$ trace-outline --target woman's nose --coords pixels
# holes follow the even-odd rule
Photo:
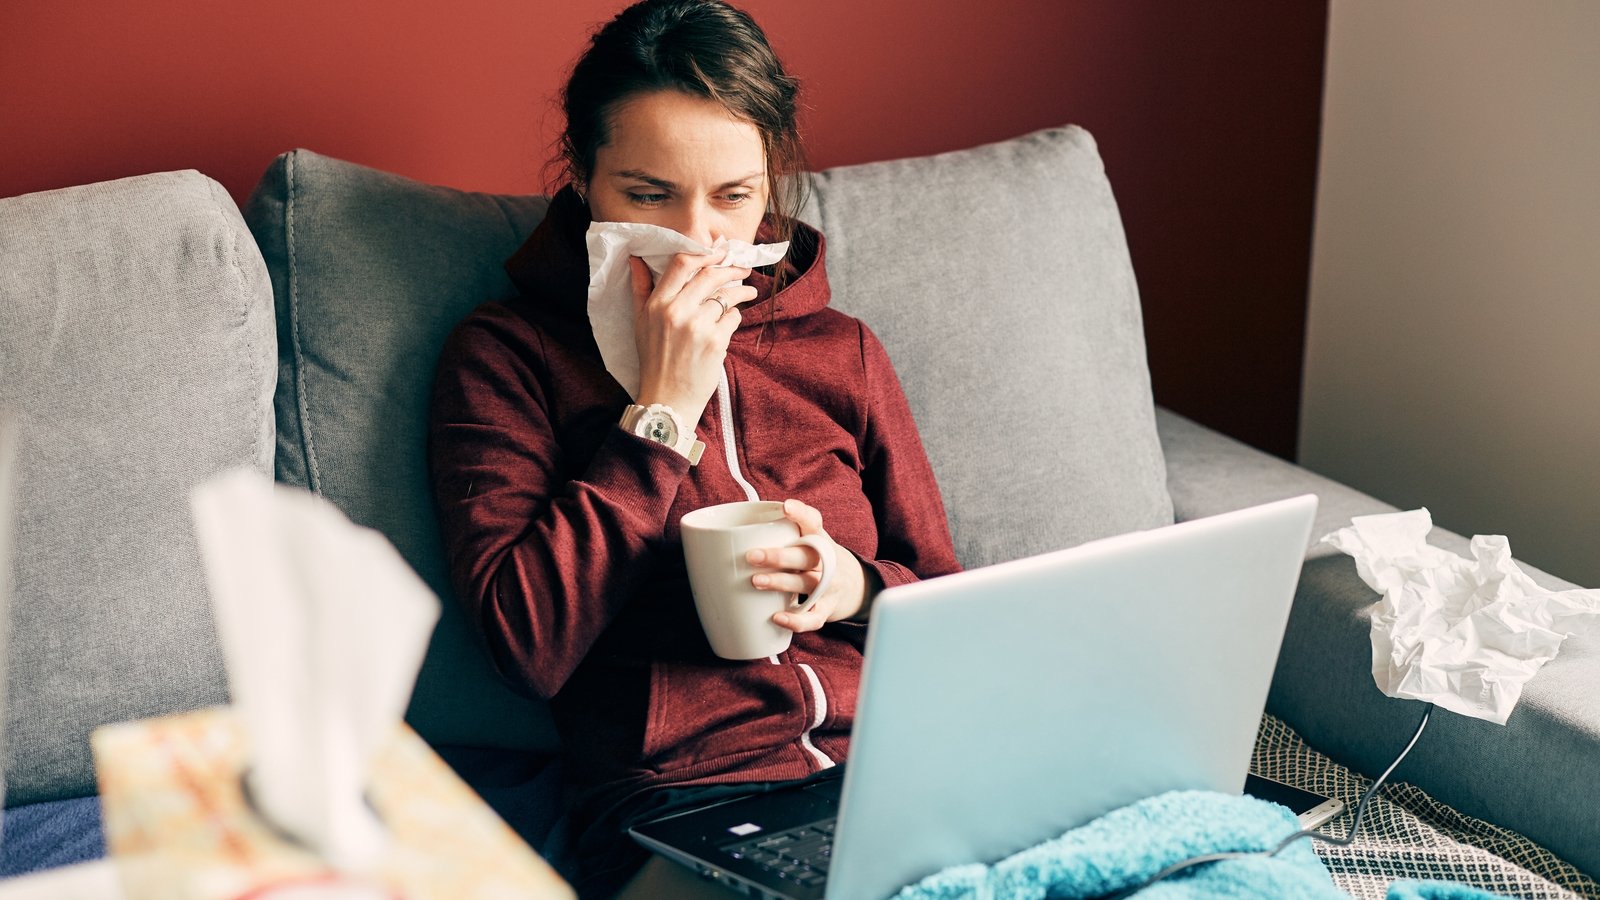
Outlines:
[[[674,229],[695,241],[709,247],[721,236],[712,211],[701,204],[692,203],[683,205],[683,214],[678,222],[674,223]]]

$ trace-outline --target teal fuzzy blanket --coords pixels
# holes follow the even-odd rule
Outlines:
[[[1042,900],[1046,898],[1099,898],[1132,888],[1171,864],[1201,854],[1266,850],[1300,828],[1294,815],[1285,807],[1252,798],[1197,791],[1179,791],[1156,796],[1117,810],[1083,826],[992,865],[974,864],[951,867],[901,891],[895,900]],[[1142,900],[1177,900],[1181,898],[1290,898],[1346,900],[1312,850],[1310,839],[1301,839],[1276,856],[1222,860],[1182,871],[1136,894]],[[1391,885],[1388,900],[1493,900],[1492,895],[1454,883],[1407,881]]]

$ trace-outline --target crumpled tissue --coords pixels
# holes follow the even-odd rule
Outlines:
[[[1539,586],[1513,562],[1506,537],[1482,534],[1471,538],[1471,561],[1425,542],[1433,523],[1427,508],[1397,513],[1354,517],[1351,525],[1321,539],[1355,558],[1361,580],[1383,595],[1372,615],[1373,676],[1379,688],[1390,697],[1428,701],[1454,712],[1504,725],[1526,684],[1544,664],[1556,656],[1564,639],[1600,618],[1600,590],[1549,591]]]
[[[303,490],[276,485],[255,471],[240,469],[219,476],[194,490],[191,505],[224,655],[233,706],[244,727],[251,753],[245,788],[260,815],[343,871],[358,871],[374,863],[388,846],[388,835],[366,801],[372,758],[398,727],[440,610],[438,600],[381,533],[352,524],[335,506]]]
[[[675,253],[703,254],[725,247],[729,250],[721,267],[752,267],[770,265],[784,257],[790,243],[752,244],[741,240],[721,238],[709,248],[669,228],[642,223],[593,222],[585,235],[590,271],[587,311],[605,368],[632,397],[637,399],[640,382],[640,367],[634,333],[632,288],[628,257],[638,255],[658,279]],[[730,279],[723,287],[739,284],[739,279]]]

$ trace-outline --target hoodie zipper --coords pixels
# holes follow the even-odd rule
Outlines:
[[[731,405],[731,392],[726,367],[719,372],[719,380],[717,390],[723,442],[726,460],[732,476],[741,487],[749,501],[756,501],[760,499],[755,489],[743,476],[737,460],[734,426]]]
[[[819,770],[833,767],[836,763],[812,743],[810,737],[811,731],[821,726],[827,714],[827,700],[818,677],[811,666],[802,663],[797,665],[804,673],[814,693],[814,712],[813,717],[807,728],[800,736],[800,742],[803,748],[815,758],[819,765]]]
[[[726,365],[719,374],[717,392],[720,422],[725,456],[730,473],[750,501],[760,500],[758,492],[744,477],[738,463],[731,400],[731,392]],[[809,684],[814,711],[812,719],[798,738],[802,748],[816,760],[820,770],[833,767],[836,763],[812,743],[810,737],[812,730],[822,725],[827,713],[827,699],[818,677],[810,666],[802,663],[797,665],[806,676],[804,684]],[[767,657],[772,664],[781,665],[778,655]]]

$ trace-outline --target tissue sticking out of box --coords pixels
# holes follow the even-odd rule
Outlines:
[[[381,534],[353,524],[333,505],[302,490],[274,484],[254,471],[240,469],[222,475],[195,489],[192,499],[197,535],[215,612],[234,707],[245,726],[251,756],[245,788],[263,817],[343,871],[358,871],[374,863],[386,846],[388,838],[364,797],[371,759],[400,722],[439,611],[438,600]]]
[[[640,366],[634,332],[630,256],[640,257],[658,280],[673,256],[679,253],[704,254],[727,247],[727,255],[719,265],[730,267],[753,267],[774,264],[786,254],[789,242],[758,245],[735,239],[720,239],[709,248],[671,229],[646,223],[593,222],[585,235],[590,271],[587,309],[591,326],[606,369],[635,400],[640,386]],[[731,279],[725,286],[740,284],[739,279]]]
[[[1471,561],[1425,542],[1433,523],[1427,509],[1352,518],[1352,524],[1321,539],[1355,558],[1361,580],[1383,596],[1372,612],[1373,675],[1379,689],[1391,697],[1428,701],[1460,714],[1504,725],[1525,685],[1544,664],[1556,656],[1565,638],[1600,619],[1600,590],[1544,590],[1514,563],[1506,537],[1479,535],[1471,538]]]

